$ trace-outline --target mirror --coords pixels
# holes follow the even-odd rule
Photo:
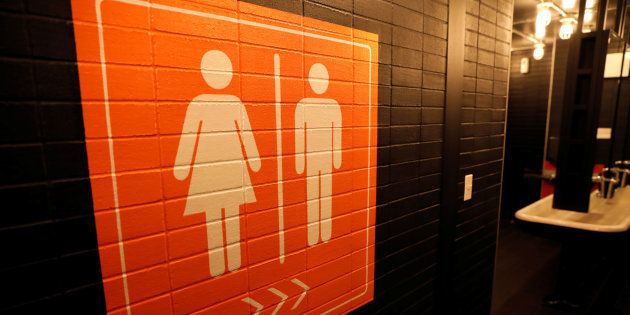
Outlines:
[[[561,129],[565,99],[571,40],[562,40],[557,37],[546,42],[545,54],[539,61],[532,58],[533,48],[519,35],[514,42],[523,45],[523,48],[515,47],[512,52],[509,93],[508,118],[506,134],[506,151],[502,213],[503,217],[513,217],[514,212],[544,197],[554,194],[556,187],[556,176],[559,160]],[[589,167],[593,174],[617,160],[630,158],[630,143],[628,118],[630,114],[630,80],[628,76],[630,69],[630,48],[621,37],[611,31],[606,31],[610,34],[604,46],[605,62],[601,96],[597,121],[593,123],[600,132],[594,131],[593,138],[599,138],[592,147],[593,161]],[[583,193],[587,201],[592,187],[589,182],[589,188]],[[571,90],[577,94],[588,89],[575,87]],[[578,163],[582,154],[575,154],[579,157],[569,159]],[[582,131],[586,128],[582,126],[575,131]],[[580,120],[579,114],[573,114]]]
[[[624,72],[624,64],[627,63],[625,41],[613,31],[600,31],[580,36],[571,42],[566,74],[564,80],[567,85],[564,90],[561,110],[555,111],[549,125],[548,145],[545,166],[551,168],[556,168],[556,179],[553,189],[554,193],[553,202],[554,208],[575,211],[588,212],[594,182],[603,181],[606,177],[598,177],[601,171],[613,166],[613,162],[623,157],[628,102],[622,99],[622,83]]]
[[[608,279],[592,272],[591,262],[621,261],[593,251],[576,238],[583,223],[599,220],[615,211],[597,209],[598,204],[608,206],[608,200],[591,198],[594,188],[592,175],[617,160],[630,158],[630,81],[628,74],[630,67],[630,49],[625,40],[614,32],[618,25],[625,25],[630,33],[630,24],[615,19],[626,16],[625,1],[573,1],[573,7],[559,1],[541,1],[515,0],[515,7],[509,89],[502,200],[499,228],[493,310],[495,314],[528,313],[539,313],[543,304],[549,307],[567,311],[584,299],[572,299],[572,292],[580,292],[582,283],[601,283],[590,279],[601,279],[604,284]],[[547,34],[542,38],[535,36],[542,7],[552,8],[552,21],[546,27]],[[553,202],[558,195],[563,195],[566,207],[557,207]],[[571,18],[576,18],[578,22],[572,34],[567,29]],[[585,8],[590,11],[589,23],[581,23]],[[589,214],[557,210],[589,211],[589,201],[594,200]],[[535,47],[544,43],[543,53],[535,54]],[[560,174],[562,170],[569,175],[562,184]],[[592,314],[610,314],[614,312],[596,311]],[[579,222],[575,225],[563,224],[569,221]],[[604,294],[606,298],[614,299],[613,294]],[[620,190],[617,195],[625,196],[624,191]],[[598,242],[593,248],[601,247]],[[556,9],[561,5],[564,11]]]
[[[628,143],[629,139],[628,133],[630,113],[630,44],[620,39],[622,47],[619,49],[624,53],[617,53],[616,59],[622,58],[622,65],[619,74],[618,80],[616,105],[612,114],[613,130],[609,158],[609,164],[619,160],[626,160],[630,158]]]
[[[555,41],[555,49],[553,71],[551,75],[551,86],[550,99],[548,103],[548,115],[547,119],[545,152],[543,164],[543,173],[547,174],[546,179],[541,182],[541,198],[553,194],[554,190],[553,181],[557,169],[560,131],[560,125],[562,118],[562,105],[564,101],[565,81],[569,51],[569,41]]]
[[[624,135],[624,131],[613,133],[613,128],[620,127],[625,124],[625,119],[619,119],[621,115],[620,111],[626,111],[628,105],[620,103],[621,82],[624,65],[628,63],[624,53],[626,49],[624,40],[616,34],[611,31],[607,49],[602,88],[602,94],[600,106],[599,122],[597,126],[595,162],[593,169],[593,173],[597,173],[606,166],[612,166],[615,160],[614,152],[619,150],[619,146],[623,151],[623,141],[619,141]],[[618,159],[623,158],[620,155]]]

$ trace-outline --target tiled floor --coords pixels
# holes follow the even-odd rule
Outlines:
[[[558,265],[560,250],[560,244],[554,241],[523,232],[516,223],[508,221],[502,221],[500,227],[493,294],[493,314],[498,315],[508,314],[512,315],[525,314],[531,315],[538,314],[571,314],[566,312],[558,312],[543,305],[542,300],[544,296],[553,292],[555,285],[555,275]]]
[[[598,314],[600,313],[586,310],[560,311],[544,306],[542,302],[543,298],[554,291],[560,254],[560,242],[544,238],[522,231],[517,224],[509,221],[501,221],[500,227],[495,274],[492,311],[493,315],[550,315],[561,314],[565,315],[588,314]],[[613,314],[630,314],[630,288],[626,287],[619,302],[621,310]]]

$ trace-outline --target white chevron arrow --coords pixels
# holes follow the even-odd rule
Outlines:
[[[289,296],[280,291],[273,287],[268,289],[269,291],[278,296],[283,300],[278,304],[274,310],[271,315],[276,315],[276,314],[282,307],[288,297]]]
[[[276,315],[286,302],[288,295],[277,289],[272,287],[267,290],[280,298],[281,302],[277,304],[273,311],[271,315]],[[304,290],[298,299],[294,304],[290,310],[295,310],[301,303],[305,297],[310,287],[298,279],[294,277],[291,282],[299,286]],[[241,300],[244,302],[251,305],[256,308],[256,310],[253,315],[259,315],[261,310],[263,309],[263,305],[257,301],[249,297],[246,297]]]
[[[296,309],[305,297],[307,293],[307,292],[310,288],[305,284],[303,282],[296,278],[295,278],[290,281],[304,289],[304,292],[300,295],[299,299],[295,302],[291,309],[293,310]]]
[[[247,298],[243,298],[242,301],[251,305],[255,307],[256,308],[256,312],[255,310],[254,315],[259,315],[260,311],[263,309],[263,305],[251,298],[249,297],[245,297]]]

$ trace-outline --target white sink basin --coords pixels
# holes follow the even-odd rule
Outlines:
[[[610,200],[603,199],[595,196],[595,193],[591,196],[589,209],[588,213],[585,213],[555,209],[552,206],[553,195],[548,196],[516,212],[516,217],[521,220],[529,222],[545,224],[596,232],[611,233],[627,232],[630,228],[630,186],[623,189],[618,189],[615,193],[614,198]]]

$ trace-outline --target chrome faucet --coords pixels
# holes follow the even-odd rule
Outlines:
[[[599,187],[597,195],[598,197],[608,199],[612,199],[614,195],[614,191],[616,187],[619,183],[618,176],[619,172],[616,172],[612,169],[608,168],[604,168],[599,174],[592,177],[592,182],[599,183]]]
[[[622,188],[629,184],[630,178],[630,160],[625,160],[627,161],[617,161],[614,163],[614,167],[612,169],[616,176],[615,177],[619,182],[619,187]]]

